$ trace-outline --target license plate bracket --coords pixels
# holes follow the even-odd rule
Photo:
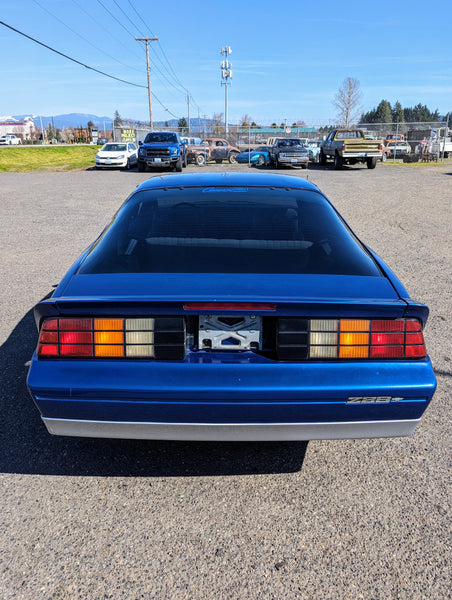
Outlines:
[[[228,351],[260,350],[262,346],[262,317],[253,315],[245,316],[241,315],[227,316],[204,315],[199,317],[199,323],[198,338],[199,348],[203,350]]]

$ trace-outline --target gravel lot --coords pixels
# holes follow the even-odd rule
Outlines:
[[[37,341],[31,309],[35,303],[49,294],[78,254],[93,240],[129,192],[150,174],[115,171],[0,175],[1,302],[0,505],[0,599],[32,599],[239,599],[378,599],[439,600],[451,597],[450,465],[450,428],[447,411],[451,395],[451,246],[450,242],[452,166],[398,168],[385,164],[371,170],[355,166],[338,171],[318,168],[292,172],[313,181],[329,196],[358,235],[392,266],[413,297],[430,305],[431,314],[426,331],[427,346],[438,378],[438,391],[420,426],[411,438],[272,444],[228,444],[120,441],[54,438],[47,433],[25,387],[26,367]],[[228,170],[247,170],[247,166],[223,166]]]

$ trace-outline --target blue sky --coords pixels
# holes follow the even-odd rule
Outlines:
[[[448,0],[438,0],[428,5],[420,0],[399,0],[393,3],[286,0],[280,4],[272,0],[182,1],[114,0],[0,0],[0,21],[89,66],[142,87],[121,83],[72,62],[0,25],[1,116],[16,114],[53,115],[76,112],[112,116],[117,109],[121,116],[144,121],[149,121],[144,43],[135,41],[134,37],[158,37],[160,41],[150,43],[153,120],[158,121],[187,115],[187,89],[190,94],[190,117],[224,113],[224,88],[220,79],[221,46],[230,45],[233,77],[229,92],[229,123],[236,123],[247,114],[260,125],[303,120],[310,125],[334,122],[336,112],[332,102],[345,77],[354,77],[361,83],[363,111],[373,109],[383,99],[410,107],[420,102],[443,114],[452,110],[452,64],[451,43],[452,3]]]

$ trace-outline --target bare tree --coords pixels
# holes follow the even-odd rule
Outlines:
[[[214,113],[211,120],[211,123],[213,127],[213,131],[212,131],[215,136],[219,136],[223,134],[224,134],[224,125],[221,124],[224,122],[223,113]]]
[[[347,77],[342,84],[335,96],[333,103],[337,110],[337,118],[341,125],[348,127],[358,120],[361,113],[361,102],[362,94],[359,81],[351,77]]]
[[[246,114],[241,118],[240,123],[240,127],[247,128],[245,127],[250,127],[250,126],[253,121],[253,119],[248,115]]]

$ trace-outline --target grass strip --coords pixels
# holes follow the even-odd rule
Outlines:
[[[21,173],[35,171],[61,171],[82,170],[94,166],[95,162],[95,156],[99,147],[95,145],[79,146],[38,146],[4,147],[0,146],[0,172],[16,172]]]

